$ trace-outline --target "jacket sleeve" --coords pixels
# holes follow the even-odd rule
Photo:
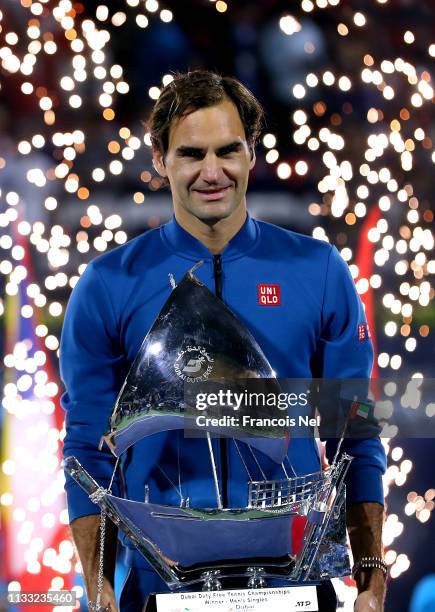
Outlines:
[[[368,387],[373,363],[373,348],[369,335],[364,310],[348,267],[334,246],[329,255],[322,311],[322,330],[316,353],[316,363],[317,375],[327,380],[340,379],[360,379],[359,384]],[[347,496],[349,503],[358,502],[384,502],[382,476],[386,469],[386,456],[379,437],[374,436],[369,438],[345,438],[341,449],[354,457],[347,476]],[[329,461],[333,459],[339,440],[330,438],[326,442],[326,454]]]
[[[115,316],[107,289],[99,272],[91,262],[88,266],[72,292],[66,311],[62,333],[60,351],[60,371],[66,390],[61,399],[62,405],[66,412],[66,432],[63,451],[64,457],[75,456],[101,486],[108,487],[114,466],[115,459],[108,449],[98,450],[98,446],[101,436],[106,430],[112,409],[126,373],[126,363],[119,342]],[[79,517],[99,513],[99,507],[89,500],[88,496],[72,478],[66,475],[66,489],[70,522]],[[116,482],[113,491],[117,492]]]

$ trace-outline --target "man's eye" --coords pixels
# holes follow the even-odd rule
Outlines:
[[[224,150],[220,152],[220,156],[223,157],[229,157],[234,156],[238,153],[240,149],[238,148],[233,148],[225,150]]]
[[[202,153],[193,151],[185,151],[179,154],[181,155],[179,156],[183,157],[195,159],[200,159],[203,157]]]

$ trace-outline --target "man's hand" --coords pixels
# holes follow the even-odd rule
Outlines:
[[[375,568],[368,570],[360,570],[359,574],[356,578],[359,594],[355,601],[354,612],[384,612],[384,602],[386,589],[385,586],[385,579],[382,570]]]
[[[375,568],[370,570],[361,570],[356,578],[359,592],[359,594],[355,601],[354,612],[384,612],[384,602],[386,589],[385,586],[385,578],[381,570]]]
[[[382,612],[383,608],[382,604],[380,605],[374,593],[369,590],[363,592],[356,597],[354,608],[354,612]]]
[[[71,530],[83,571],[83,575],[88,601],[96,604],[98,584],[100,537],[100,515],[91,515],[76,519],[71,524]],[[106,518],[106,533],[105,544],[102,598],[100,604],[104,609],[105,605],[111,612],[118,611],[114,589],[114,574],[116,557],[117,537],[117,529],[110,520]]]
[[[107,579],[103,579],[103,588],[100,603],[101,608],[106,608],[112,612],[118,612],[116,598],[113,587]],[[86,586],[86,590],[88,599],[88,602],[92,602],[96,606],[97,598],[97,584],[94,580],[93,583]]]
[[[352,550],[355,562],[365,556],[382,558],[382,532],[384,509],[380,503],[362,502],[353,504],[347,510],[347,523]],[[354,605],[354,612],[383,612],[386,589],[385,580],[382,570],[375,568],[362,568],[355,577],[359,593]]]

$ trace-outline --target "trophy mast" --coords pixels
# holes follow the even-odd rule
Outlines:
[[[209,432],[207,432],[207,440],[209,451],[212,468],[214,482],[216,494],[217,506],[219,510],[223,509],[223,506],[220,492],[216,466],[215,459],[212,446],[211,437]]]

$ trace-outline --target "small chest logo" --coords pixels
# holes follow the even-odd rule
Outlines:
[[[370,413],[370,406],[361,402],[357,401],[354,401],[351,405],[350,415],[350,419],[355,419],[356,417],[360,417],[366,419],[369,417]]]
[[[281,305],[280,288],[280,284],[257,284],[258,294],[258,304],[264,306],[277,306]]]
[[[370,330],[368,324],[358,324],[358,340],[361,341],[367,340],[371,338],[371,335]]]

